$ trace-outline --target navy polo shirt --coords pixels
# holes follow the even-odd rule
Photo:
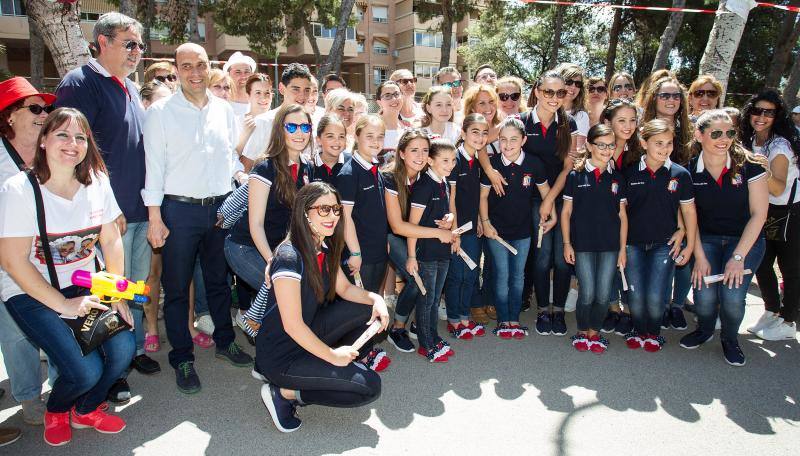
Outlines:
[[[549,126],[543,126],[536,112],[536,106],[534,108],[521,114],[519,119],[523,122],[527,139],[523,147],[523,151],[528,155],[534,156],[540,159],[544,166],[548,183],[551,187],[564,167],[563,160],[559,158],[556,149],[556,138],[558,127],[558,115],[557,113]],[[571,115],[567,114],[568,121],[571,133],[573,135],[577,134],[577,124]],[[540,199],[538,192],[533,198]]]
[[[339,156],[338,162],[331,168],[322,161],[319,155],[314,156],[314,166],[312,178],[312,181],[317,182],[325,182],[334,186],[336,177],[346,161],[350,158],[351,154],[343,151]]]
[[[767,176],[766,170],[761,165],[747,161],[742,165],[738,174],[733,176],[731,159],[729,156],[726,166],[720,176],[719,180],[715,180],[705,168],[702,153],[692,159],[689,164],[694,187],[699,229],[701,236],[705,234],[740,237],[750,218],[749,195],[748,184]]]
[[[363,263],[371,264],[385,262],[388,258],[387,246],[388,224],[385,206],[384,193],[384,180],[382,174],[377,171],[377,163],[369,163],[356,152],[351,159],[344,164],[336,178],[336,186],[341,196],[343,205],[352,206],[352,217],[360,247]]]
[[[572,201],[572,212],[570,220],[570,240],[575,251],[598,252],[619,250],[621,222],[619,217],[620,203],[625,202],[624,191],[624,177],[609,162],[606,170],[602,171],[594,166],[587,160],[583,171],[573,170],[568,174],[563,194],[563,200]]]
[[[623,170],[623,174],[626,186],[624,192],[627,201],[628,233],[628,244],[643,244],[667,242],[678,228],[677,214],[680,204],[688,204],[694,202],[694,196],[690,174],[686,169],[668,159],[658,170],[652,171],[645,165],[645,156],[641,157],[639,164],[630,166]]]
[[[496,154],[489,158],[493,168],[501,173],[508,184],[505,188],[505,196],[500,197],[492,187],[488,198],[489,216],[491,223],[504,240],[517,240],[531,237],[533,230],[532,206],[534,195],[539,195],[536,187],[547,183],[547,177],[543,163],[536,157],[522,151],[516,161],[509,163],[502,154]],[[481,186],[491,188],[491,182],[485,174],[481,176]]]
[[[269,246],[272,250],[285,238],[288,232],[292,209],[282,201],[275,186],[276,180],[276,163],[274,159],[267,159],[255,166],[249,177],[265,184],[269,187],[269,192],[264,220],[264,228]],[[249,227],[248,211],[245,211],[230,231],[230,239],[234,242],[245,245],[254,246]],[[302,161],[298,166],[298,175],[296,186],[298,190],[310,181],[310,166]]]
[[[142,129],[145,113],[138,94],[138,89],[130,79],[126,78],[120,80],[110,75],[96,60],[92,59],[89,63],[71,71],[64,76],[56,90],[57,99],[54,104],[58,107],[70,107],[78,109],[87,119],[98,147],[108,169],[111,186],[118,204],[128,223],[146,222],[149,217],[140,192],[144,188],[145,176],[145,156]]]
[[[411,208],[423,209],[423,213],[418,226],[433,228],[437,228],[435,221],[443,218],[449,212],[449,187],[445,179],[435,174],[432,170],[428,169],[426,173],[422,174],[413,187],[411,194]],[[450,258],[450,244],[441,243],[437,238],[429,239],[424,238],[417,241],[417,256],[419,261],[445,260]]]
[[[465,149],[461,146],[459,147],[456,159],[456,164],[448,179],[449,184],[455,187],[456,191],[455,201],[457,220],[460,227],[471,220],[474,228],[477,227],[478,219],[478,209],[480,197],[480,165],[476,157],[471,159]]]
[[[382,173],[384,181],[384,189],[386,194],[399,199],[399,192],[398,192],[396,180],[393,173],[389,172],[385,172],[387,173]],[[411,204],[411,200],[410,196],[413,189],[414,184],[407,176],[406,181],[406,185],[408,193],[408,197],[406,203],[406,207],[400,209],[404,209],[406,214],[408,214],[410,210]],[[407,215],[406,218],[407,222]]]

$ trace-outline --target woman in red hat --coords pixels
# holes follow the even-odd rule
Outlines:
[[[38,92],[25,78],[15,77],[0,83],[0,184],[26,167],[31,166],[36,149],[36,143],[44,121],[53,108],[55,96]],[[40,368],[39,348],[22,332],[9,314],[4,303],[0,302],[0,343],[6,368],[11,381],[11,390],[13,398],[22,404],[23,419],[27,424],[42,425],[45,407],[41,399],[42,383]]]

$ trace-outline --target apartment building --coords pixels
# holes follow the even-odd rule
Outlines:
[[[414,11],[413,0],[357,0],[353,10],[358,23],[347,30],[341,74],[353,90],[373,95],[377,85],[388,78],[395,69],[403,68],[411,70],[418,78],[418,93],[426,91],[439,67],[442,36],[436,21],[421,22]],[[198,29],[204,46],[212,60],[224,60],[238,50],[252,55],[261,65],[260,71],[274,75],[277,67],[279,73],[282,65],[297,61],[313,65],[315,58],[309,39],[302,30],[295,33],[296,43],[289,46],[279,44],[277,59],[258,55],[251,51],[246,38],[228,35],[215,29],[213,15],[209,14],[199,20]],[[6,53],[0,56],[0,67],[18,75],[26,76],[30,74],[28,21],[21,0],[0,0],[0,43],[6,47]],[[103,13],[117,9],[105,0],[81,0],[81,26],[85,36],[90,39],[94,21]],[[465,71],[465,64],[456,51],[459,43],[467,43],[466,31],[471,18],[467,18],[454,25],[450,65]],[[166,30],[153,30],[150,46],[154,57],[170,57],[176,46],[163,44],[160,40],[165,36]],[[321,54],[326,55],[331,47],[335,31],[315,22],[313,29]],[[45,76],[57,81],[58,75],[50,57],[45,55]]]

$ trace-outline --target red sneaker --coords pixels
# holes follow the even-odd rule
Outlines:
[[[527,334],[528,334],[527,327],[523,327],[518,324],[510,325],[511,334],[514,339],[520,340],[524,339]]]
[[[631,332],[625,336],[626,342],[627,347],[631,349],[637,349],[642,348],[644,342],[642,338],[635,333]]]
[[[76,429],[93,428],[101,433],[108,434],[115,434],[121,432],[126,426],[124,420],[118,416],[108,414],[98,408],[92,412],[82,415],[78,414],[73,406],[71,413],[72,427]]]
[[[494,328],[493,333],[502,339],[508,340],[512,338],[514,332],[506,323],[502,323]]]
[[[571,337],[573,346],[576,350],[580,352],[584,352],[589,350],[589,341],[585,335],[587,334],[579,333]]]
[[[643,345],[644,350],[648,352],[653,353],[660,351],[665,342],[664,338],[660,336],[651,334],[645,338]]]
[[[589,347],[592,352],[596,354],[601,354],[605,352],[608,346],[608,341],[604,338],[599,335],[600,334],[595,334],[589,338]]]
[[[438,352],[436,348],[429,350],[424,349],[424,347],[420,346],[417,351],[417,353],[427,359],[431,363],[446,363],[449,359],[447,355]]]
[[[370,369],[376,372],[380,372],[384,371],[388,367],[391,362],[391,360],[383,349],[379,347],[374,347],[369,353],[363,361],[366,366]]]
[[[468,327],[474,336],[479,337],[483,337],[485,334],[485,329],[483,325],[479,324],[474,321],[470,320],[469,323]]]
[[[52,446],[61,446],[71,442],[72,432],[70,425],[70,412],[58,413],[53,413],[45,410],[44,419],[44,425],[45,427],[43,436],[46,443]]]
[[[450,357],[455,355],[454,351],[446,341],[440,340],[434,348],[438,354]]]
[[[465,340],[471,340],[473,337],[473,335],[469,328],[460,323],[455,326],[448,322],[447,327],[448,332],[454,337],[458,339]]]

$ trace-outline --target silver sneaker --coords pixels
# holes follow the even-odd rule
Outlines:
[[[215,327],[211,318],[210,315],[202,315],[195,320],[194,325],[195,329],[204,333],[208,335],[213,335]]]
[[[754,325],[746,329],[751,333],[756,334],[760,331],[774,324],[777,320],[779,318],[778,315],[770,311],[765,310],[765,311]]]
[[[786,324],[782,318],[778,318],[774,324],[762,329],[755,333],[757,337],[769,341],[791,340],[796,338],[796,326],[794,322]]]

